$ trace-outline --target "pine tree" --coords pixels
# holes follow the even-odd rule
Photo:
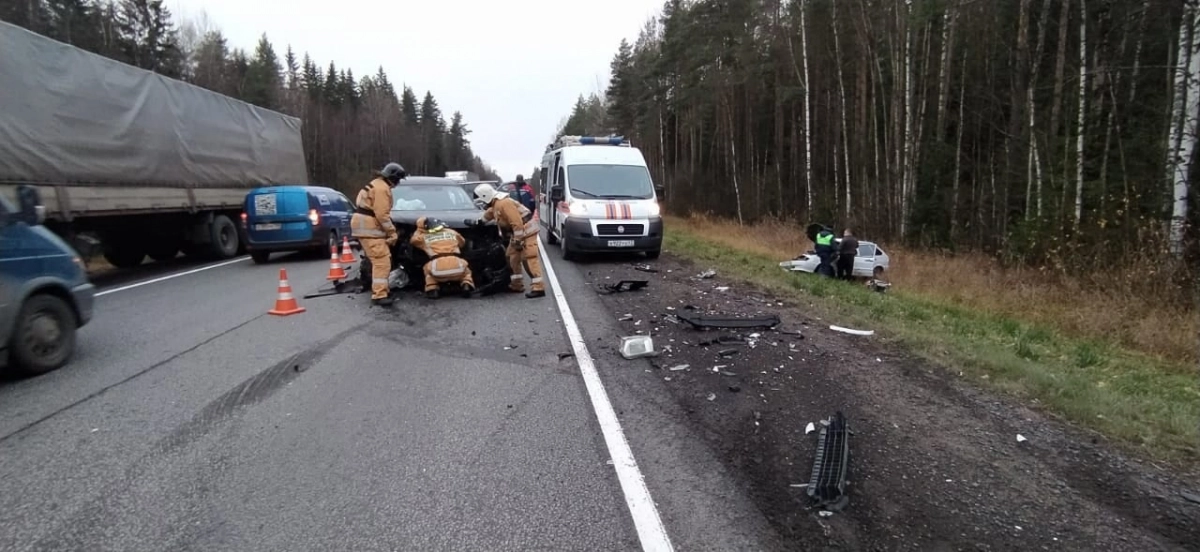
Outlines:
[[[253,104],[269,109],[276,109],[280,106],[281,76],[281,66],[272,46],[265,34],[260,37],[256,48],[254,57],[248,65],[243,99]]]
[[[231,85],[232,81],[229,77],[228,72],[230,53],[225,38],[220,31],[209,31],[201,41],[194,55],[195,66],[192,70],[191,82],[204,88],[226,94],[230,94],[234,91]]]
[[[46,15],[46,35],[61,41],[90,51],[97,52],[102,44],[100,40],[100,32],[99,9],[87,0],[48,0],[43,9]]]
[[[122,0],[118,13],[117,24],[121,39],[122,50],[126,61],[132,64],[176,79],[181,76],[183,59],[179,49],[177,31],[171,18],[171,13],[163,4],[163,0]]]
[[[418,127],[421,120],[418,105],[418,101],[413,91],[409,86],[405,85],[403,89],[401,101],[401,109],[405,123],[414,129]]]
[[[285,85],[288,90],[294,91],[299,89],[299,66],[298,61],[292,47],[288,45],[285,56],[285,62],[286,80]]]

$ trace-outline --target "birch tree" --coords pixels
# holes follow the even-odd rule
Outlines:
[[[1178,33],[1178,48],[1174,73],[1174,94],[1172,106],[1172,119],[1169,130],[1169,157],[1167,162],[1172,202],[1169,235],[1170,252],[1177,257],[1182,257],[1184,249],[1184,239],[1188,213],[1188,198],[1190,191],[1189,177],[1195,156],[1197,121],[1200,116],[1200,37],[1196,36],[1200,28],[1200,0],[1187,0]]]

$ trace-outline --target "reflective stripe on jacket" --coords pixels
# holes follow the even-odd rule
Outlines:
[[[430,259],[437,256],[454,255],[461,255],[461,249],[465,244],[465,239],[453,229],[445,228],[437,232],[429,232],[422,228],[418,228],[409,241],[415,247],[423,250]]]
[[[351,235],[357,238],[391,238],[397,235],[397,231],[391,219],[391,208],[393,204],[392,188],[387,181],[381,178],[375,178],[358,193],[355,203],[356,210],[351,219]],[[366,211],[374,214],[367,216]]]
[[[533,219],[533,213],[519,202],[509,197],[503,197],[495,201],[493,205],[484,213],[484,220],[495,220],[502,232],[511,233],[514,240],[521,240],[538,235],[537,223]]]

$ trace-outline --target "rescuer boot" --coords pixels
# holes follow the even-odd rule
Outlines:
[[[394,302],[394,297],[390,295],[382,298],[376,298],[372,299],[372,304],[379,306],[391,306]]]
[[[542,290],[534,290],[529,292],[525,293],[525,298],[539,298],[545,296],[545,292]]]
[[[438,299],[440,296],[440,292],[436,289],[432,289],[434,290],[429,290],[425,292],[426,298],[431,299]]]

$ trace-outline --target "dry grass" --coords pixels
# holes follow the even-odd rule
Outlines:
[[[779,223],[742,227],[718,220],[670,218],[665,233],[665,248],[726,274],[793,297],[832,323],[878,330],[881,340],[895,342],[954,376],[1025,399],[1029,404],[1105,435],[1137,452],[1190,469],[1200,469],[1200,383],[1195,362],[1168,359],[1156,349],[1170,342],[1179,357],[1194,351],[1179,341],[1194,337],[1195,321],[1178,312],[1165,319],[1160,311],[1141,306],[1142,301],[1113,294],[1097,294],[1056,281],[1042,274],[1007,271],[982,259],[893,251],[893,290],[883,294],[835,280],[781,271],[775,263],[810,248],[800,229]],[[1170,332],[1151,331],[1156,325],[1182,324],[1190,328],[1163,340]]]
[[[1112,343],[1154,356],[1195,365],[1200,359],[1200,317],[1191,303],[1169,304],[1163,297],[1177,297],[1183,294],[1149,294],[1147,289],[1138,287],[1133,283],[1145,280],[1129,269],[1094,275],[1087,279],[1071,279],[1033,269],[1006,269],[989,257],[977,254],[951,255],[901,249],[883,245],[892,258],[887,279],[895,285],[894,292],[916,296],[931,302],[960,306],[1055,328],[1066,335]],[[667,222],[671,227],[684,228],[698,237],[745,251],[786,260],[812,247],[799,226],[775,222],[743,226],[728,221],[698,216],[688,218],[670,217]]]

